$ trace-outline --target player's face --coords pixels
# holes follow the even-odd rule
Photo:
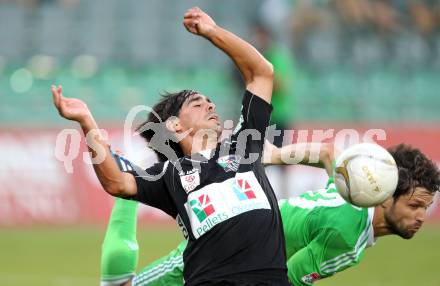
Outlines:
[[[424,188],[418,186],[414,191],[400,197],[396,200],[390,203],[385,212],[385,219],[392,232],[406,239],[412,238],[416,232],[420,229],[425,220],[428,207],[433,203],[433,195]]]
[[[184,103],[179,113],[179,120],[184,130],[193,129],[191,133],[193,135],[197,133],[200,130],[206,129],[215,131],[217,135],[221,133],[222,129],[222,125],[219,117],[215,110],[215,106],[206,96],[199,94],[194,94],[187,99]]]

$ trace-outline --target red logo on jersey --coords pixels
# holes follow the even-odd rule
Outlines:
[[[235,194],[240,201],[242,201],[256,198],[255,194],[247,180],[241,179],[237,179],[239,180],[234,180],[232,187]]]
[[[197,170],[193,170],[188,173],[189,174],[183,175],[181,175],[180,178],[182,185],[182,186],[187,193],[195,189],[200,183],[200,178],[199,174]]]
[[[185,181],[189,183],[193,182],[195,179],[195,175],[187,175],[189,176],[185,177]]]
[[[200,222],[202,222],[208,217],[215,212],[214,206],[212,204],[208,195],[204,194],[197,199],[199,200],[191,200],[189,203],[191,207],[191,208],[196,215]]]
[[[311,284],[320,279],[322,277],[319,275],[320,274],[315,272],[310,274],[309,274],[302,277],[302,279],[301,279],[304,283]]]

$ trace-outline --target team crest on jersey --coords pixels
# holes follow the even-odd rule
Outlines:
[[[188,173],[184,175],[180,175],[180,179],[182,184],[182,186],[187,193],[193,190],[199,185],[200,185],[200,178],[198,170],[194,169]]]
[[[315,273],[311,273],[307,275],[303,276],[301,280],[305,283],[308,284],[312,284],[316,281],[320,279],[322,277],[318,274],[320,273],[313,272]]]
[[[225,155],[227,156],[220,157],[217,161],[218,164],[227,172],[234,171],[232,172],[237,172],[239,167],[239,164],[241,157],[237,155]]]

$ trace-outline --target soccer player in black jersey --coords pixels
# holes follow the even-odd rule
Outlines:
[[[176,219],[188,243],[184,256],[184,278],[187,285],[289,285],[286,273],[285,245],[281,219],[275,196],[262,167],[261,158],[265,134],[272,108],[270,104],[273,84],[273,67],[252,46],[216,24],[209,16],[198,8],[191,8],[184,15],[183,24],[188,31],[205,38],[231,58],[241,73],[246,86],[240,119],[232,135],[219,143],[223,125],[215,111],[215,105],[205,96],[196,92],[187,90],[167,96],[153,108],[160,120],[151,114],[140,130],[143,136],[152,142],[157,133],[157,124],[163,121],[164,128],[160,138],[171,138],[167,145],[156,148],[163,161],[146,170],[140,170],[127,161],[122,167],[124,172],[120,171],[98,131],[98,127],[85,103],[77,99],[63,97],[61,87],[52,87],[54,102],[62,117],[79,122],[87,139],[92,158],[101,158],[93,167],[104,189],[111,195],[135,200],[160,209]],[[104,157],[96,150],[106,152]]]

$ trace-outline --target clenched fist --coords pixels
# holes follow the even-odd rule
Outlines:
[[[213,19],[207,14],[197,7],[193,7],[188,10],[184,15],[183,23],[186,29],[190,32],[196,35],[199,35],[204,37],[209,38],[214,31],[217,26]]]

